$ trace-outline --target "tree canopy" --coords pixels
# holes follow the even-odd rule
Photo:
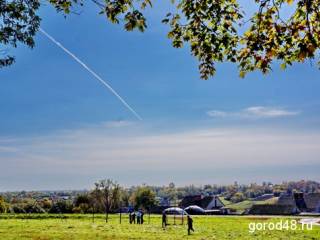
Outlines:
[[[142,208],[146,210],[149,210],[156,205],[155,193],[153,191],[150,187],[146,186],[143,186],[139,187],[133,192],[131,202],[132,200],[133,205],[135,208],[136,209]]]
[[[296,62],[303,62],[307,60],[316,61],[320,67],[319,55],[320,41],[320,0],[256,0],[246,1],[247,4],[255,4],[257,10],[252,14],[245,13],[245,8],[236,0],[170,0],[175,7],[173,12],[169,12],[161,21],[169,26],[168,38],[172,40],[173,47],[180,48],[186,45],[190,48],[191,54],[198,59],[201,79],[208,79],[216,73],[216,62],[232,62],[238,65],[240,77],[244,77],[246,73],[257,70],[267,73],[271,70],[273,62],[279,63],[282,69]],[[45,2],[38,0],[0,0],[0,67],[8,66],[14,62],[14,57],[7,52],[6,46],[17,47],[18,43],[25,44],[30,47],[34,47],[34,37],[40,25],[39,8]],[[144,14],[147,9],[152,7],[152,0],[90,0],[97,5],[99,13],[105,15],[110,22],[117,24],[122,24],[127,31],[138,30],[142,32],[147,29],[147,20]],[[84,0],[49,0],[56,10],[66,15],[73,12],[76,7],[84,7]]]

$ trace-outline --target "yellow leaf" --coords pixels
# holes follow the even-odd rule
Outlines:
[[[286,0],[289,5],[291,5],[292,4],[294,0]]]
[[[299,61],[303,61],[306,57],[306,52],[302,51],[301,51],[298,56],[299,60]]]

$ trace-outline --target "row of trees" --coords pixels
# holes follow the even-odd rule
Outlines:
[[[178,205],[178,203],[184,196],[201,194],[206,195],[218,195],[229,201],[234,203],[258,197],[264,194],[270,194],[278,195],[281,193],[303,192],[307,193],[316,192],[320,192],[320,183],[311,181],[284,182],[280,184],[274,184],[267,182],[260,184],[253,183],[248,185],[235,183],[228,185],[210,185],[196,186],[192,185],[183,187],[176,187],[174,183],[171,183],[167,186],[134,186],[129,188],[125,188],[109,179],[99,181],[95,183],[92,191],[86,191],[54,192],[53,197],[43,196],[38,192],[30,192],[4,193],[0,197],[0,213],[8,212],[17,213],[42,213],[46,212],[51,213],[105,213],[107,222],[109,213],[119,212],[120,209],[127,210],[131,208],[136,210],[141,209],[145,211],[149,211],[160,205]],[[67,194],[70,199],[62,200],[62,197]]]
[[[72,199],[63,200],[58,196],[47,198],[37,199],[33,198],[29,193],[27,198],[18,198],[12,197],[6,201],[4,197],[0,196],[0,213],[46,213],[92,213],[93,215],[96,213],[105,213],[105,219],[107,223],[109,213],[119,212],[123,208],[129,207],[136,210],[140,209],[146,211],[148,211],[156,205],[156,201],[155,194],[150,187],[143,185],[130,190],[125,189],[111,179],[106,179],[97,182],[94,184],[94,188],[90,191],[84,192],[77,195]]]

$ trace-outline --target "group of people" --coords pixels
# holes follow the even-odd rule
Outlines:
[[[188,228],[187,232],[188,230],[188,235],[192,234],[191,233],[191,231],[194,232],[193,225],[193,220],[191,216],[189,215],[187,215],[187,224]],[[162,227],[165,228],[166,228],[167,224],[167,217],[166,213],[163,212],[162,217]]]
[[[144,212],[141,210],[137,210],[139,211],[133,211],[129,212],[129,223],[132,224],[143,224],[144,222]],[[193,220],[190,215],[187,215],[187,221],[188,231],[188,235],[190,235],[192,230],[194,233],[193,224]],[[164,212],[163,211],[162,218],[162,227],[165,229],[168,224],[167,223],[167,214]]]
[[[138,223],[136,224],[143,224],[144,222],[144,217],[143,219],[144,214],[145,213],[141,210],[137,211],[133,211],[129,213],[129,223],[132,224],[132,223],[134,224]]]

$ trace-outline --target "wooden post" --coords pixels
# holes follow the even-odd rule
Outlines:
[[[182,212],[182,225],[184,225],[184,209]]]
[[[94,216],[95,218],[94,213],[94,207],[92,205],[92,221],[94,224]]]
[[[106,214],[105,219],[106,224],[108,221],[109,206],[108,198],[105,205],[106,210],[105,208],[105,212]]]

